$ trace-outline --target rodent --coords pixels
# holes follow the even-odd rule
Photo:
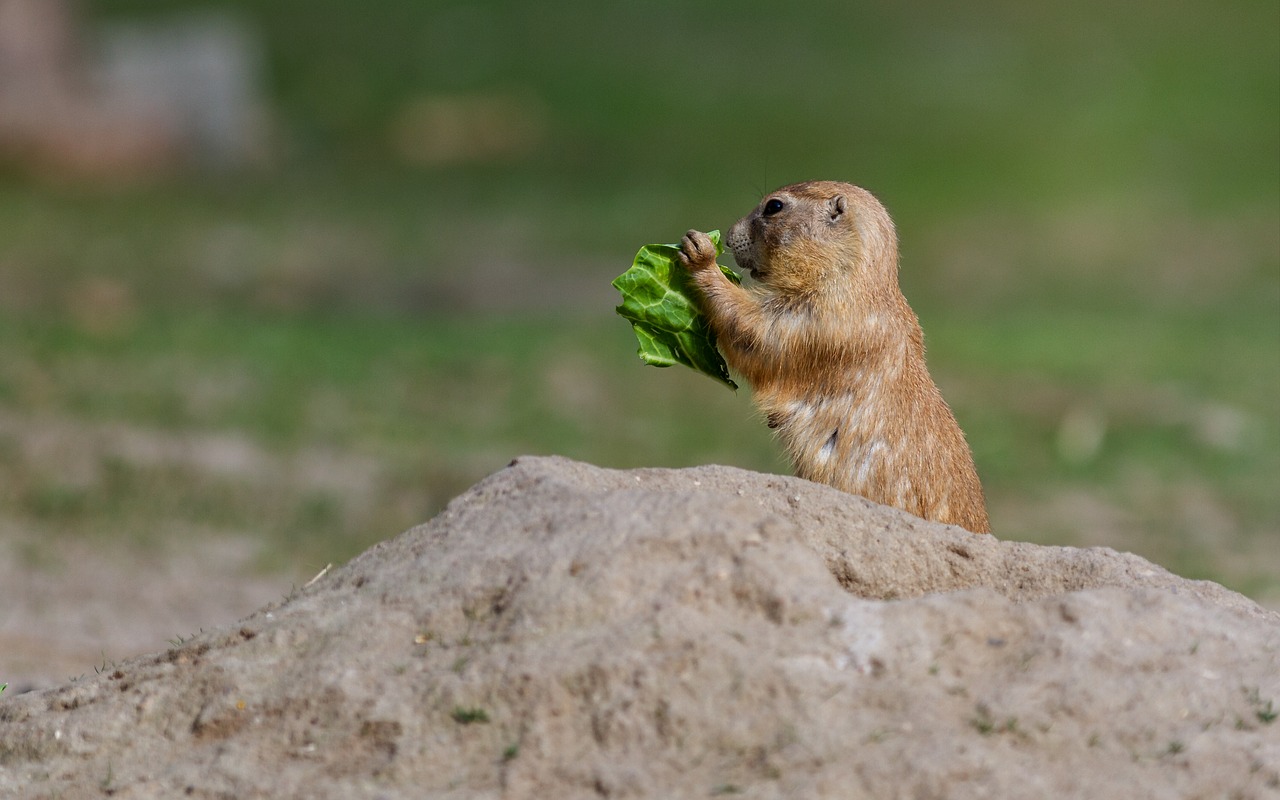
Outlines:
[[[733,225],[725,239],[738,265],[757,281],[751,289],[733,284],[715,266],[715,247],[706,234],[691,229],[681,241],[680,261],[691,273],[707,321],[728,364],[751,383],[757,405],[784,446],[798,475],[936,521],[957,525],[977,533],[991,532],[983,492],[968,442],[926,367],[922,328],[898,286],[898,236],[888,212],[870,192],[845,182],[815,181],[790,185],[768,194],[752,212]]]

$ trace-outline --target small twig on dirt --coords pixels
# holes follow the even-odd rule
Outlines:
[[[302,589],[306,589],[310,587],[326,575],[332,568],[333,564],[329,563],[315,576],[306,583]]]

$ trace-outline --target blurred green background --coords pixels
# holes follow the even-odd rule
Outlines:
[[[875,191],[894,215],[902,241],[902,286],[925,326],[931,369],[971,440],[999,537],[1132,550],[1187,576],[1211,578],[1272,603],[1280,598],[1280,11],[1273,0],[953,4],[918,2],[464,2],[296,0],[221,2],[83,2],[82,41],[128,25],[166,24],[185,9],[221,9],[254,44],[263,123],[253,156],[232,167],[166,162],[162,168],[93,170],[12,150],[0,176],[0,535],[147,547],[179,537],[250,536],[260,541],[262,568],[313,572],[426,519],[451,497],[521,453],[554,453],[613,467],[724,464],[786,472],[744,389],[736,395],[690,371],[643,368],[609,285],[643,243],[676,240],[688,227],[726,228],[772,187],[809,178],[847,179]]]

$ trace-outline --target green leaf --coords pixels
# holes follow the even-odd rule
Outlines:
[[[716,345],[715,337],[694,298],[696,290],[687,271],[678,261],[679,245],[651,244],[641,248],[635,258],[632,267],[613,281],[612,285],[622,293],[623,301],[616,312],[630,321],[639,343],[639,356],[647,364],[662,367],[682,364],[705,374],[736,390],[737,386],[730,378],[727,366]],[[742,281],[738,274],[721,265],[717,265],[729,280],[737,284]],[[722,253],[719,230],[708,233],[716,248],[717,257]]]

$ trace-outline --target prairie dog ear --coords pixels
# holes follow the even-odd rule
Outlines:
[[[844,195],[837,195],[829,199],[826,203],[830,221],[834,222],[847,211],[847,201]]]

